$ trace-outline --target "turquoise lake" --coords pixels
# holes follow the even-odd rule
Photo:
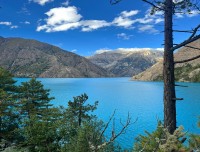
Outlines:
[[[130,78],[38,78],[44,85],[46,89],[51,89],[51,96],[55,97],[55,100],[51,102],[56,106],[62,105],[66,107],[69,100],[73,100],[73,97],[86,93],[89,97],[88,103],[94,103],[95,101],[99,101],[98,109],[95,112],[96,115],[106,123],[116,108],[115,121],[115,128],[116,132],[121,128],[120,121],[125,122],[129,111],[133,123],[130,125],[125,134],[121,135],[117,141],[125,148],[130,148],[133,146],[134,140],[139,134],[144,134],[144,130],[152,131],[156,128],[157,120],[163,120],[163,82],[146,82],[130,81]],[[200,129],[197,128],[197,122],[200,115],[200,83],[178,83],[189,86],[185,88],[181,87],[176,88],[177,97],[185,98],[183,101],[177,101],[177,125],[183,125],[186,131],[196,133],[200,133]],[[17,78],[19,84],[24,81],[28,81],[30,79],[22,78]],[[111,131],[112,125],[108,129],[106,134],[109,138]],[[135,122],[136,118],[138,120]]]

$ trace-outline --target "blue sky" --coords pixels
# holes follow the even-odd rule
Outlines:
[[[1,0],[0,3],[1,8],[0,11],[0,35],[4,37],[19,37],[38,40],[44,42],[58,46],[63,49],[85,56],[93,55],[96,51],[107,50],[114,50],[120,48],[130,49],[133,48],[162,48],[163,40],[163,17],[162,12],[159,12],[153,16],[149,15],[150,6],[140,0],[124,0],[116,5],[110,5],[109,0],[73,0],[69,1],[63,0]],[[185,15],[179,14],[174,17],[174,29],[187,30],[193,28],[198,25],[200,20],[199,15],[195,12],[191,15]],[[180,33],[174,36],[176,43],[180,42],[187,38],[188,35]]]

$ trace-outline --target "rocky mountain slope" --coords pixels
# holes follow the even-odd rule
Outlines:
[[[101,54],[95,54],[94,56],[88,57],[89,60],[95,64],[100,66],[104,68],[115,75],[115,76],[122,77],[129,77],[137,74],[145,70],[150,67],[163,57],[163,52],[159,51],[154,51],[150,50],[146,49],[148,50],[138,50],[132,51],[118,50],[100,53]]]
[[[6,38],[0,37],[0,66],[10,71],[14,76],[19,77],[107,77],[111,75],[104,69],[90,62],[88,59],[67,51],[65,51],[57,47],[44,43],[38,41],[19,38]]]
[[[200,82],[200,58],[197,59],[186,63],[176,64],[175,72],[176,80],[177,81],[185,81],[196,82]],[[162,74],[163,65],[163,61],[161,61],[157,63],[150,68],[143,72],[137,75],[132,78],[133,80],[152,81],[159,81],[163,79]],[[200,55],[200,50],[190,48],[186,47],[182,47],[176,54],[175,52],[175,61],[180,61],[194,57],[198,55]],[[188,45],[191,46],[198,48],[200,48],[200,39]]]

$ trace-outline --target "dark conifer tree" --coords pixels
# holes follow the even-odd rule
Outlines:
[[[0,68],[0,141],[4,141],[8,145],[16,140],[17,136],[18,138],[16,130],[18,129],[19,125],[19,120],[17,98],[17,87],[14,85],[16,81],[12,78],[12,74],[2,68]]]
[[[34,78],[33,78],[28,82],[22,82],[22,83],[20,87],[20,91],[21,109],[21,114],[30,118],[31,115],[34,115],[41,116],[45,114],[45,109],[48,109],[48,107],[53,106],[50,103],[51,100],[55,98],[49,97],[49,91],[51,90],[45,89],[44,90],[43,84],[39,81],[38,81]]]
[[[87,121],[91,119],[92,117],[93,116],[89,113],[92,112],[97,109],[98,101],[95,102],[94,105],[90,105],[90,104],[85,105],[86,101],[88,100],[88,96],[86,94],[82,94],[81,96],[74,97],[74,101],[69,101],[68,104],[68,111],[73,117],[76,122],[77,122],[78,126],[81,126],[82,122],[85,120]]]

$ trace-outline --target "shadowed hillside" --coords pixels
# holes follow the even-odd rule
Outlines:
[[[102,68],[92,63],[85,58],[70,52],[66,51],[54,46],[44,43],[38,41],[19,38],[6,38],[0,37],[0,66],[8,70],[17,77],[107,77],[111,75],[108,72]]]

